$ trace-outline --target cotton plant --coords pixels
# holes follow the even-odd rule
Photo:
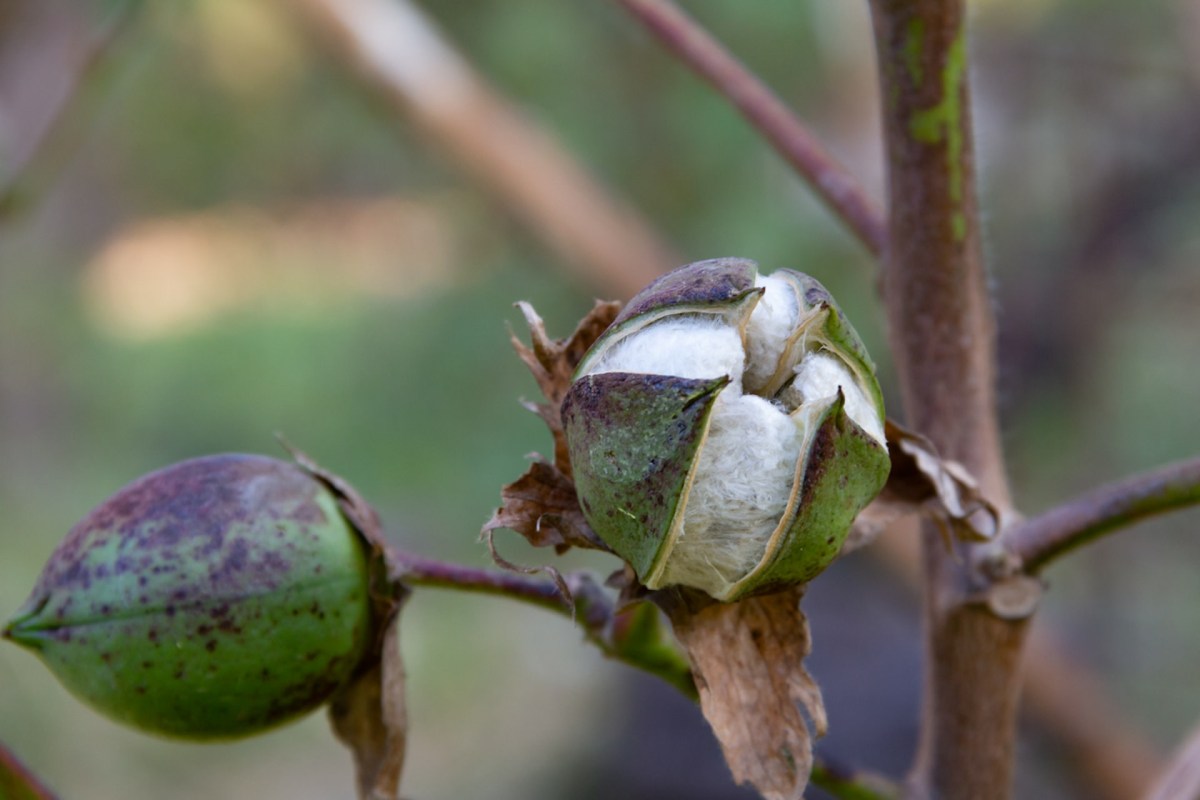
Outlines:
[[[814,278],[788,269],[760,276],[753,261],[717,259],[690,264],[665,276],[636,296],[582,359],[561,410],[583,514],[602,540],[629,562],[646,588],[691,587],[723,602],[812,579],[837,556],[855,515],[881,490],[889,471],[882,398],[869,355],[831,296]]]

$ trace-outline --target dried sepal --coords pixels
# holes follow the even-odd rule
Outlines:
[[[964,466],[955,461],[942,458],[928,439],[889,421],[888,430],[889,448],[892,452],[898,475],[897,484],[914,479],[925,485],[925,499],[933,501],[935,513],[944,515],[958,536],[967,541],[988,541],[994,538],[1000,529],[1001,519],[1000,511],[984,496],[976,480]],[[915,499],[921,492],[910,494],[910,499]]]
[[[361,800],[400,800],[399,788],[407,745],[407,718],[404,669],[399,643],[400,612],[411,591],[402,581],[402,571],[394,563],[378,513],[347,480],[317,463],[312,457],[290,444],[280,436],[279,440],[296,462],[324,484],[335,497],[342,512],[371,548],[370,576],[374,626],[371,646],[351,681],[331,698],[328,711],[331,727],[336,737],[351,751],[355,766],[357,788]]]
[[[550,429],[555,445],[555,464],[569,479],[571,470],[559,409],[580,360],[598,337],[615,319],[620,309],[620,303],[608,301],[596,301],[593,307],[577,326],[575,331],[566,339],[552,340],[546,333],[543,320],[529,303],[521,302],[516,304],[526,321],[532,341],[526,346],[514,333],[510,333],[510,340],[518,356],[532,373],[546,402],[542,403],[526,403],[526,407],[538,414]]]
[[[886,432],[892,467],[883,491],[856,517],[842,549],[843,555],[869,544],[894,522],[906,516],[923,515],[939,521],[954,538],[967,541],[993,541],[1002,523],[1000,510],[984,497],[976,480],[961,464],[940,457],[929,439],[887,419]]]
[[[601,541],[587,523],[580,507],[574,484],[558,467],[535,456],[531,465],[524,475],[501,489],[502,504],[483,527],[481,532],[485,534],[503,527],[518,532],[533,546],[551,546],[561,553],[573,546],[582,548],[608,550],[608,546]]]
[[[560,554],[572,547],[606,550],[610,549],[594,532],[584,517],[575,488],[560,409],[574,372],[581,358],[621,310],[619,303],[598,301],[567,339],[553,340],[546,333],[543,321],[530,304],[522,302],[517,304],[529,328],[530,344],[526,345],[513,333],[511,339],[514,348],[537,382],[545,402],[525,402],[526,407],[538,414],[547,425],[554,440],[555,455],[552,463],[533,453],[533,463],[520,478],[501,488],[502,504],[482,527],[481,538],[487,543],[495,563],[503,568],[523,572],[546,572],[553,577],[569,603],[570,594],[558,573],[551,568],[521,567],[499,556],[493,541],[495,529],[507,528],[519,533],[534,546],[551,546]]]
[[[806,619],[799,606],[804,586],[794,586],[784,591],[746,598],[733,603],[715,603],[692,590],[665,590],[654,597],[664,610],[691,663],[703,713],[717,738],[736,781],[754,786],[767,800],[795,800],[802,796],[812,767],[812,738],[824,735],[827,721],[819,687],[802,664],[812,648]]]
[[[362,666],[353,681],[337,693],[330,702],[329,713],[331,726],[336,736],[353,753],[359,797],[363,800],[397,800],[407,744],[407,716],[405,694],[405,676],[399,646],[399,605],[385,624],[377,648]]]

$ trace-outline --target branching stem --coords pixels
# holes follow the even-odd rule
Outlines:
[[[831,155],[808,129],[768,87],[729,52],[707,31],[670,0],[618,0],[670,51],[706,80],[738,110],[809,184],[821,199],[874,255],[880,255],[885,247],[887,234],[885,221],[875,202],[866,194],[852,174]]]
[[[1148,517],[1200,503],[1200,457],[1171,464],[1152,471],[1132,476],[1089,491],[1021,524],[1009,533],[1012,550],[1021,558],[1026,570],[1036,572],[1066,553],[1100,536],[1131,525]]]
[[[664,680],[693,700],[698,699],[689,664],[666,634],[658,641],[647,641],[646,630],[631,636],[628,609],[617,609],[614,602],[587,572],[567,573],[564,578],[574,597],[574,608],[565,604],[553,580],[441,561],[393,548],[387,553],[394,578],[409,586],[425,586],[501,596],[531,604],[574,619],[583,627],[587,639],[606,655]],[[900,797],[899,789],[891,782],[880,776],[835,765],[816,756],[811,781],[833,796],[845,800],[889,800]]]
[[[928,436],[942,455],[960,462],[977,477],[986,496],[1003,510],[1010,504],[995,408],[994,325],[983,262],[975,183],[964,0],[872,0],[871,5],[879,67],[888,179],[889,235],[883,281],[891,344],[908,425]],[[916,792],[951,800],[998,800],[1009,796],[1015,745],[1020,656],[1027,625],[1001,618],[970,600],[974,579],[962,562],[948,555],[936,527],[927,525],[922,539],[928,642],[921,741],[911,780]]]

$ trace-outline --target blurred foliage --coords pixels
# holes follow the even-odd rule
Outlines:
[[[475,533],[528,453],[550,446],[541,424],[516,401],[536,391],[507,346],[512,301],[528,298],[562,335],[589,306],[593,288],[570,280],[535,240],[414,129],[316,49],[276,4],[191,0],[147,5],[104,80],[102,100],[68,137],[73,145],[31,207],[2,221],[0,278],[0,615],[18,606],[55,542],[93,505],[139,474],[179,459],[223,449],[277,453],[276,430],[357,485],[382,511],[394,536],[423,553],[484,564]],[[974,43],[982,190],[1002,333],[1004,419],[1018,496],[1031,513],[1100,481],[1200,451],[1194,404],[1200,390],[1196,219],[1200,182],[1200,12],[1191,0],[1126,3],[1071,0],[978,3]],[[891,381],[871,261],[729,108],[652,43],[611,2],[444,0],[428,9],[480,68],[692,258],[734,254],[814,273],[839,297]],[[573,776],[596,774],[601,750],[620,747],[633,694],[565,622],[512,604],[421,591],[405,613],[414,723],[409,792],[413,797],[572,798]],[[400,196],[438,214],[450,232],[452,260],[407,296],[352,285],[334,298],[266,282],[237,303],[187,324],[138,337],[116,330],[96,313],[97,254],[141,221],[201,213],[223,221],[234,208],[292,209],[330,198],[353,202]],[[67,797],[350,797],[349,761],[316,719],[249,743],[198,748],[128,734],[79,707],[28,654],[0,646],[0,736]],[[1079,656],[1105,674],[1128,716],[1166,746],[1200,715],[1195,671],[1200,590],[1190,567],[1200,556],[1192,513],[1102,543],[1051,572],[1048,616],[1065,627]],[[864,3],[697,0],[688,7],[792,103],[877,195],[882,195],[873,63]],[[901,766],[912,741],[867,744],[862,734],[881,722],[847,707],[860,696],[839,683],[839,673],[861,681],[864,640],[837,634],[860,621],[816,611],[813,622],[831,703],[831,754],[865,765]],[[395,270],[420,272],[427,249],[395,251]],[[20,115],[5,114],[0,148],[20,145]],[[915,714],[916,679],[887,687],[910,698],[891,714]],[[529,562],[546,558],[503,540],[506,555]],[[693,768],[692,751],[670,751],[677,772]],[[878,571],[841,569],[845,580],[881,580]],[[6,20],[28,20],[21,3],[4,2]],[[916,610],[911,617],[906,654],[916,650]],[[163,271],[189,255],[162,253]],[[289,273],[286,249],[270,280]],[[27,73],[54,90],[53,72]],[[538,747],[521,730],[533,718]]]

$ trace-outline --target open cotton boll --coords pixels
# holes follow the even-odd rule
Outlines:
[[[796,378],[779,396],[786,406],[795,408],[834,397],[840,387],[845,400],[845,410],[848,416],[868,434],[886,447],[886,440],[882,421],[874,403],[862,389],[849,367],[839,358],[827,352],[818,351],[807,354],[795,368]]]
[[[682,528],[664,572],[663,585],[680,584],[700,588],[716,597],[761,561],[767,543],[786,510],[804,437],[797,423],[770,402],[754,395],[738,396],[731,386],[718,397],[712,415],[709,431],[699,456],[684,512]]]
[[[601,356],[597,363],[588,370],[588,374],[619,372],[668,375],[691,379],[710,379],[727,376],[739,387],[744,367],[745,355],[737,329],[724,319],[708,315],[689,315],[659,320],[626,337]]]
[[[799,304],[795,293],[788,282],[778,277],[758,275],[754,283],[765,290],[751,313],[747,329],[747,364],[745,378],[746,391],[755,392],[765,386],[774,374],[789,337],[797,325],[799,317]]]

